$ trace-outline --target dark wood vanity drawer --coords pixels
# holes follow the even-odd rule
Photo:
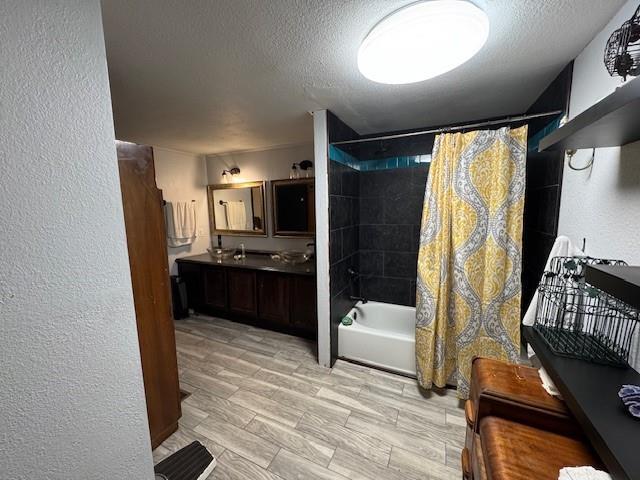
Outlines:
[[[290,308],[291,313],[290,324],[293,326],[304,330],[315,335],[317,331],[316,294],[316,282],[314,277],[305,276],[295,277],[295,281],[291,282],[290,295]]]
[[[279,273],[263,272],[257,272],[258,284],[258,310],[260,318],[285,326],[289,324],[290,310],[289,300],[290,296],[290,284],[293,283],[291,278],[287,275]]]
[[[202,281],[204,289],[203,296],[203,302],[204,306],[218,309],[227,310],[227,289],[226,270],[222,268],[210,267],[202,269]]]
[[[228,269],[227,274],[229,305],[230,312],[253,316],[257,315],[256,282],[256,272],[247,270],[235,269]]]

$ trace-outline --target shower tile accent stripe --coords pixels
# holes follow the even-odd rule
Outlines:
[[[329,147],[329,158],[333,161],[349,167],[356,170],[360,170],[358,166],[360,161],[355,157],[335,146],[331,145]]]
[[[380,159],[368,160],[360,161],[359,166],[360,171],[386,170],[390,169],[419,167],[424,164],[431,162],[431,155],[416,155],[412,156],[405,156],[391,157]]]
[[[402,156],[388,157],[380,159],[361,160],[333,145],[329,146],[329,158],[335,162],[340,163],[358,171],[386,170],[391,169],[415,167],[419,167],[423,164],[431,162],[431,155],[429,154]]]
[[[553,120],[540,130],[534,134],[529,137],[527,146],[528,152],[537,152],[538,150],[540,140],[548,135],[555,130],[559,128],[560,125],[561,115],[560,115]]]

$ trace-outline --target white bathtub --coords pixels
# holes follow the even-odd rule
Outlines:
[[[338,355],[343,358],[392,371],[415,377],[416,373],[415,362],[415,308],[411,307],[377,302],[369,302],[365,304],[358,302],[354,308],[349,312],[349,316],[354,320],[351,326],[339,325],[338,338]]]

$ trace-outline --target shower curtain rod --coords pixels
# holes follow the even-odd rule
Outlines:
[[[548,112],[532,114],[526,114],[510,117],[506,117],[501,119],[491,120],[449,127],[445,127],[421,131],[375,137],[353,140],[340,141],[331,143],[331,145],[338,145],[362,143],[366,142],[392,139],[415,136],[433,133],[440,133],[456,131],[471,128],[488,126],[521,121],[564,113],[562,109]]]

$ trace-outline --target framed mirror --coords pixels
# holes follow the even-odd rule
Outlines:
[[[272,180],[273,218],[273,237],[315,237],[315,183],[313,178],[303,178],[305,179],[281,180]]]
[[[261,181],[243,183],[207,185],[211,233],[215,235],[266,236],[265,219],[265,182]]]

